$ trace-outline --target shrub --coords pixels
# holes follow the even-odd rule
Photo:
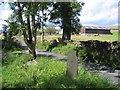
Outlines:
[[[21,44],[14,38],[13,38],[6,40],[7,39],[2,40],[2,48],[4,52],[10,51],[11,50],[12,51],[17,50],[21,50],[22,48]]]
[[[43,50],[47,50],[50,44],[50,42],[46,41],[42,42],[40,42],[36,44],[36,47]]]
[[[47,33],[51,35],[52,34],[56,34],[56,29],[54,28],[48,28],[46,29],[46,33]]]

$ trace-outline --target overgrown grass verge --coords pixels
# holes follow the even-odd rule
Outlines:
[[[58,46],[52,48],[51,51],[51,52],[63,55],[67,55],[67,54],[69,50],[74,50],[75,49],[75,45],[71,43],[68,43],[67,46],[59,45],[58,43]],[[45,42],[41,43],[37,43],[36,45],[36,48],[43,50],[47,50],[50,44],[49,42]]]
[[[36,43],[36,48],[43,50],[47,50],[50,44],[49,42],[45,41],[46,42],[42,42]]]
[[[35,60],[38,62],[36,65],[27,66],[26,63],[28,60],[29,55],[21,55],[13,54],[11,53],[3,58],[2,63],[3,64],[2,71],[2,87],[5,88],[118,88],[118,86],[115,86],[110,84],[105,80],[101,79],[98,75],[95,74],[84,70],[80,64],[78,67],[78,76],[74,78],[70,78],[66,77],[66,62],[57,61],[57,60],[50,59],[47,57],[39,57]]]
[[[64,55],[67,55],[68,51],[73,50],[75,49],[75,45],[70,43],[68,43],[67,46],[62,46],[54,47],[52,50],[52,52]]]

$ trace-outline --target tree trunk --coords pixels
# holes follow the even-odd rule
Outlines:
[[[63,32],[62,39],[65,40],[71,40],[71,20],[69,19],[68,21],[68,18],[66,23],[66,20],[63,20],[64,24],[63,22],[64,25],[63,26]]]
[[[36,43],[36,38],[37,34],[36,31],[37,29],[35,23],[35,13],[37,12],[33,11],[32,12],[32,31],[34,40],[32,40],[32,45],[30,46],[33,46],[29,48],[32,49],[30,51],[30,55],[31,53],[35,60],[36,56],[36,49],[35,51]],[[36,7],[36,6],[33,2],[32,4],[33,8],[37,8]],[[34,10],[35,9],[33,9],[33,10]]]
[[[30,20],[28,16],[27,20],[28,28],[28,32],[29,40],[27,42],[28,47],[30,56],[31,56],[31,59],[35,59],[36,57],[35,45],[36,43],[36,39],[35,37],[34,42],[32,38],[32,33],[30,25]],[[34,33],[35,34],[35,30],[33,31]],[[34,35],[34,36],[35,36],[36,35]]]
[[[44,42],[44,25],[43,18],[44,20],[43,13],[44,15],[44,10],[42,10],[42,15],[41,22],[42,20],[41,24],[42,23],[41,27],[42,25],[42,40],[40,41]]]
[[[33,43],[29,44],[29,48],[28,46],[30,57],[31,55],[31,60],[34,59],[36,59],[36,56],[35,45],[36,44]]]
[[[27,15],[27,23],[28,33],[29,41],[31,44],[32,40],[32,33],[30,25],[30,15]],[[30,2],[28,9],[29,11],[30,9],[31,3]]]
[[[65,40],[71,40],[71,21],[72,13],[71,15],[72,9],[70,6],[70,3],[65,3],[61,5],[63,6],[62,7],[64,7],[66,4],[66,8],[65,8],[61,8],[64,10],[62,10],[63,16],[62,14],[63,23],[62,21],[63,27],[63,34],[62,39]],[[65,4],[65,5],[64,6],[64,4]]]

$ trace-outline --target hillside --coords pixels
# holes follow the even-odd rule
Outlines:
[[[118,28],[118,25],[114,25],[116,26],[104,26],[107,28],[112,29],[116,29],[120,28],[120,24]]]

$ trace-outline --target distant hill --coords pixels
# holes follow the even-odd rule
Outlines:
[[[118,30],[119,29],[120,31],[120,24],[118,29],[118,25],[114,26],[103,26],[109,29],[116,30]]]

